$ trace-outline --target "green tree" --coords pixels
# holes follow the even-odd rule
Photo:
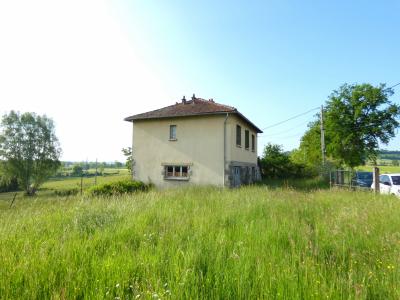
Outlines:
[[[39,186],[47,179],[56,172],[60,165],[59,158],[61,151],[55,132],[54,122],[46,116],[40,116],[33,113],[22,113],[11,111],[10,113],[3,116],[1,121],[0,146],[0,157],[4,162],[4,171],[7,176],[17,178],[19,185],[29,195],[34,195]]]
[[[378,153],[379,143],[386,144],[395,136],[395,130],[399,125],[397,119],[400,114],[400,106],[392,103],[389,98],[393,93],[392,89],[386,88],[384,84],[375,87],[369,84],[353,85],[345,84],[331,94],[326,104],[324,122],[325,120],[326,135],[329,140],[326,144],[327,153],[341,162],[352,168],[364,164],[367,159],[375,159]]]
[[[392,89],[388,89],[382,84],[375,88],[371,84],[353,85],[345,84],[331,94],[326,103],[324,111],[325,140],[328,163],[338,166],[343,165],[353,168],[360,165],[364,165],[367,160],[376,161],[379,145],[379,143],[387,144],[391,138],[395,136],[395,130],[399,125],[397,119],[400,114],[400,107],[389,100],[389,98],[393,93]],[[309,128],[301,139],[300,146],[293,155],[294,161],[302,161],[307,165],[319,168],[322,160],[320,138],[321,140],[320,125],[320,121],[318,120],[309,124]]]
[[[399,160],[392,160],[392,165],[395,166],[399,166]]]
[[[72,175],[75,176],[82,176],[83,174],[83,168],[82,164],[81,164],[77,163],[79,164],[74,164],[72,170]]]
[[[132,148],[130,147],[126,147],[128,148],[122,148],[123,155],[126,157],[126,161],[125,165],[128,170],[129,170],[130,174],[132,174],[134,162],[132,154]]]
[[[304,164],[293,162],[288,154],[284,152],[281,145],[279,145],[268,143],[265,147],[261,158],[259,162],[261,169],[262,174],[264,178],[284,178],[295,177],[299,178],[304,177],[308,177],[314,175],[308,167],[307,169]]]

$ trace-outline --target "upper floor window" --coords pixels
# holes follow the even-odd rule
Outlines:
[[[236,145],[241,147],[241,127],[242,126],[238,125],[236,127]]]
[[[254,153],[255,149],[255,136],[256,135],[252,134],[251,145],[252,150]]]
[[[170,135],[169,140],[175,140],[177,139],[176,135],[176,131],[177,127],[176,125],[170,125]]]
[[[248,150],[249,148],[249,130],[245,130],[245,149]]]

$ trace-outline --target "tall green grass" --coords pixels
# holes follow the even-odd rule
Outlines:
[[[304,299],[400,299],[400,214],[400,199],[362,192],[330,191],[301,192],[290,189],[270,189],[263,187],[247,187],[234,190],[210,188],[192,188],[180,190],[154,191],[113,198],[62,198],[40,197],[33,200],[19,200],[12,209],[0,203],[0,297],[15,299],[135,299],[140,298],[207,299],[247,299],[251,298]]]

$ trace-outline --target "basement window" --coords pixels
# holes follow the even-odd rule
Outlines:
[[[179,180],[189,180],[189,175],[190,167],[187,165],[167,165],[163,167],[165,168],[164,179]]]

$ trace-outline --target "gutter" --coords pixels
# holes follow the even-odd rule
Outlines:
[[[223,172],[223,187],[225,187],[225,172],[226,166],[226,128],[227,120],[229,116],[229,113],[226,113],[226,116],[224,122],[224,155]]]

